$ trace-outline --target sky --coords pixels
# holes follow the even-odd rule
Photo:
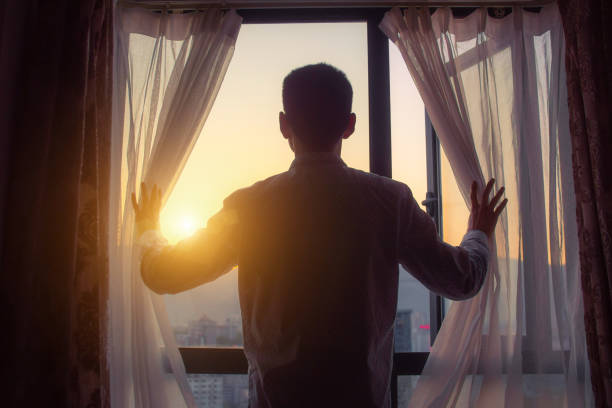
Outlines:
[[[294,156],[278,128],[278,112],[282,110],[281,87],[283,78],[293,69],[310,63],[327,62],[344,71],[351,82],[354,90],[353,110],[357,116],[356,132],[343,143],[342,157],[349,166],[365,170],[369,169],[368,141],[369,137],[368,114],[367,43],[365,23],[273,24],[242,25],[234,55],[219,93],[197,143],[176,186],[162,214],[162,229],[171,242],[178,240],[195,227],[204,226],[208,218],[221,208],[223,199],[236,189],[248,186],[259,180],[287,170]],[[391,53],[393,164],[394,177],[405,182],[412,188],[417,199],[423,199],[426,191],[426,169],[424,135],[424,107],[398,51],[392,44]]]
[[[254,24],[242,26],[231,62],[216,100],[192,153],[161,214],[162,233],[172,242],[177,242],[205,224],[209,217],[221,209],[224,198],[237,189],[248,186],[257,181],[287,170],[293,158],[293,154],[278,128],[278,113],[282,110],[281,87],[283,78],[293,69],[311,63],[326,62],[344,71],[352,85],[354,94],[353,109],[357,117],[355,133],[343,143],[342,156],[347,165],[367,171],[369,167],[368,138],[367,28],[365,23],[309,23],[305,24]],[[424,107],[396,45],[390,44],[391,113],[392,127],[392,177],[406,183],[419,203],[425,198],[427,182],[426,173]],[[220,320],[229,315],[239,313],[236,289],[236,275],[234,271],[212,283],[167,300],[171,321],[183,323],[200,315],[204,308],[210,317]],[[400,308],[411,308],[410,302],[417,301],[426,309],[425,290],[403,274],[405,291],[423,292],[418,296],[400,296]],[[459,228],[444,228],[447,240],[459,242],[468,222],[466,217],[457,224]],[[444,208],[450,212],[458,205],[458,218],[465,207],[456,191],[450,190]]]
[[[233,58],[217,98],[194,150],[164,210],[162,220],[163,232],[174,243],[204,224],[209,217],[220,209],[223,199],[233,191],[288,168],[293,156],[278,128],[278,112],[282,110],[281,89],[282,80],[292,69],[309,63],[326,62],[338,67],[346,73],[354,88],[353,110],[357,115],[356,133],[343,144],[342,158],[352,167],[368,170],[368,105],[366,23],[338,23],[312,24],[254,24],[242,26]],[[426,191],[426,172],[424,106],[397,48],[390,43],[390,61],[393,177],[408,184],[417,200],[424,199]],[[444,208],[449,220],[458,220],[445,226],[445,239],[457,244],[465,231],[467,211],[453,182],[444,184]],[[453,178],[448,163],[443,156],[442,170],[445,181]]]

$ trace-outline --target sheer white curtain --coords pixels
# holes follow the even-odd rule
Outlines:
[[[505,185],[509,203],[490,242],[493,252],[486,281],[480,293],[471,300],[452,303],[410,401],[410,407],[553,407],[578,407],[592,404],[586,353],[577,251],[577,242],[564,64],[564,44],[561,21],[556,5],[548,5],[536,13],[517,8],[503,18],[490,17],[485,9],[478,9],[465,18],[454,18],[449,8],[440,8],[431,15],[427,8],[392,9],[386,15],[380,27],[398,47],[416,84],[452,168],[456,182],[468,206],[471,180],[483,181],[494,176],[498,186]]]
[[[152,186],[155,182],[163,191],[165,201],[174,185],[211,109],[233,53],[242,18],[233,11],[225,12],[215,9],[185,14],[157,13],[143,9],[119,7],[116,14],[115,67],[111,184],[110,245],[110,327],[109,356],[112,405],[116,407],[194,407],[195,403],[187,382],[184,367],[169,324],[163,300],[144,286],[139,274],[139,255],[134,236],[134,216],[130,201],[131,192],[138,192],[141,180]]]

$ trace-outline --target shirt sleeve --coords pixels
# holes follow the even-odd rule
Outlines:
[[[487,270],[489,252],[487,236],[484,232],[477,230],[471,230],[466,233],[460,245],[456,247],[441,241],[437,233],[435,225],[431,217],[419,207],[408,188],[401,195],[399,208],[398,253],[399,261],[406,269],[411,274],[430,290],[441,295],[454,300],[463,300],[475,296],[483,285]]]
[[[209,220],[206,227],[198,231],[192,236],[172,246],[168,244],[159,231],[146,231],[139,240],[142,250],[141,275],[145,284],[152,290],[160,294],[181,292],[211,281],[228,272],[236,266],[238,261],[238,218],[235,210],[224,208]]]

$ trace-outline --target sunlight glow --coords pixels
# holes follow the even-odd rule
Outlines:
[[[181,232],[188,236],[192,235],[195,231],[197,227],[195,220],[192,218],[187,216],[183,216],[180,223],[180,228]]]
[[[175,243],[192,235],[196,232],[196,230],[202,227],[202,223],[198,221],[198,218],[189,214],[184,214],[180,215],[172,214],[172,217],[161,217],[161,227],[163,235],[167,238],[170,243]]]

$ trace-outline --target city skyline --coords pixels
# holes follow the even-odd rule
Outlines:
[[[170,321],[174,326],[185,325],[205,314],[215,321],[222,321],[228,318],[240,318],[240,308],[238,294],[238,271],[236,267],[233,271],[217,279],[216,284],[203,285],[178,295],[165,295],[165,300]],[[429,316],[429,291],[407,272],[403,267],[399,266],[398,305],[398,310],[414,310]]]
[[[234,317],[226,317],[220,321],[215,320],[203,312],[196,318],[191,320],[187,323],[173,323],[172,328],[178,345],[189,347],[196,346],[219,347],[243,347],[243,331],[241,318]],[[394,324],[395,352],[429,351],[429,324],[428,315],[418,310],[398,308]]]

